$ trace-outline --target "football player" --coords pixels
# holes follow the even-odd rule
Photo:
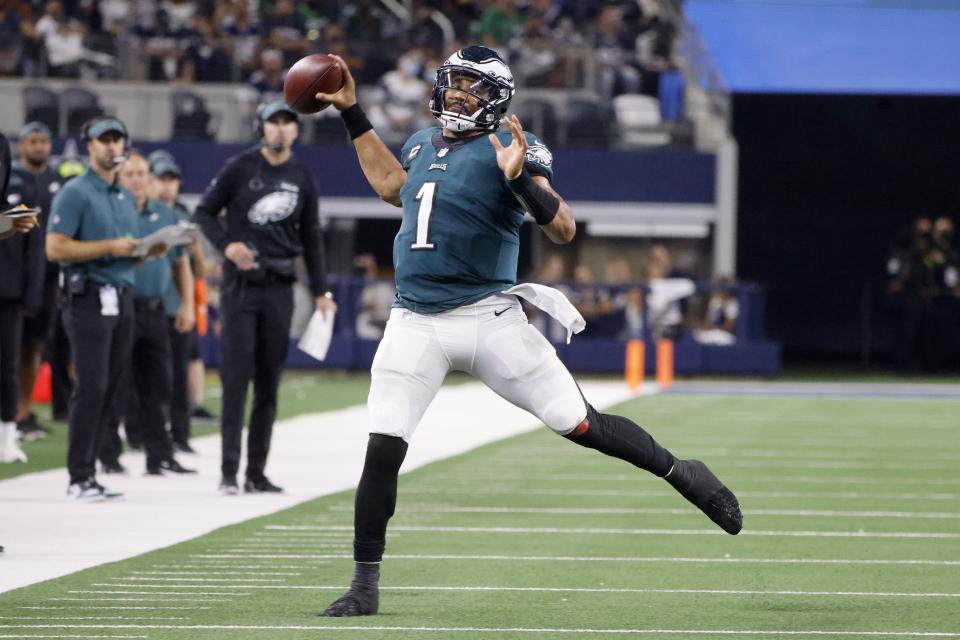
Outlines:
[[[317,94],[340,110],[368,182],[382,199],[403,209],[402,225],[393,243],[397,298],[373,363],[369,397],[370,435],[355,504],[354,577],[348,591],[323,611],[326,616],[372,615],[378,613],[378,580],[387,523],[395,508],[398,472],[416,427],[448,372],[456,370],[474,375],[507,400],[531,412],[553,430],[577,444],[621,459],[663,478],[729,534],[739,533],[743,519],[735,495],[700,461],[677,459],[643,429],[624,417],[600,413],[587,402],[550,343],[528,323],[517,296],[525,297],[556,317],[570,332],[581,329],[584,321],[560,292],[538,285],[515,285],[521,225],[526,211],[554,243],[570,243],[576,231],[572,210],[552,186],[552,154],[536,137],[523,131],[516,116],[505,116],[515,90],[512,75],[503,58],[487,47],[471,46],[454,53],[438,70],[429,108],[442,125],[417,132],[403,146],[399,160],[386,148],[357,103],[354,80],[342,59],[337,58],[346,82],[336,94]]]

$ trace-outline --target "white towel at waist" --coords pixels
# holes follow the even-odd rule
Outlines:
[[[580,313],[561,291],[544,285],[529,283],[523,283],[506,290],[501,293],[515,295],[522,298],[551,316],[567,329],[566,343],[570,343],[572,334],[581,332],[586,327],[586,321]]]

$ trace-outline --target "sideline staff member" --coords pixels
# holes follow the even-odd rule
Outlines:
[[[117,183],[117,172],[129,136],[123,123],[114,118],[100,117],[87,122],[82,131],[90,161],[86,172],[65,185],[54,198],[47,236],[46,251],[49,260],[60,262],[64,277],[65,296],[64,323],[70,341],[76,372],[76,382],[70,404],[67,466],[70,476],[67,497],[80,501],[100,501],[122,496],[100,485],[95,479],[95,460],[124,360],[132,347],[134,262],[131,256],[138,243],[138,215],[133,195]]]
[[[251,376],[254,384],[254,397],[249,426],[245,491],[249,493],[282,491],[263,475],[276,413],[278,385],[289,344],[289,332],[293,305],[294,257],[303,254],[317,310],[333,311],[337,308],[331,296],[325,295],[324,254],[315,183],[308,169],[290,152],[299,132],[297,113],[279,99],[262,105],[258,113],[263,144],[231,158],[204,195],[194,214],[210,242],[226,256],[221,297],[222,320],[220,374],[223,387],[221,423],[222,437],[222,471],[221,494],[234,495],[240,491],[236,479],[240,460],[244,405]],[[217,218],[226,207],[225,226]]]
[[[32,409],[32,392],[39,370],[43,351],[57,313],[57,286],[59,270],[57,264],[46,261],[41,303],[34,315],[24,317],[19,372],[20,391],[17,418],[17,426],[25,441],[45,438],[50,431],[38,423]],[[47,230],[52,199],[65,181],[49,165],[52,146],[52,134],[46,125],[37,121],[31,121],[24,125],[18,135],[19,166],[35,184],[37,195],[37,205],[41,210],[39,217],[41,241]]]

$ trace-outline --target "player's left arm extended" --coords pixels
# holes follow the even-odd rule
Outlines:
[[[576,223],[571,209],[565,201],[552,187],[548,179],[543,176],[533,176],[532,178],[535,184],[559,201],[559,206],[553,219],[548,223],[540,226],[549,239],[556,244],[566,244],[573,240],[576,232]]]

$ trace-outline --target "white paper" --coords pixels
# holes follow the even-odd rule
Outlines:
[[[318,360],[323,361],[327,354],[332,338],[335,314],[331,312],[323,312],[315,310],[298,344],[299,349]]]
[[[37,207],[15,207],[1,212],[0,213],[0,218],[14,219],[19,218],[38,215],[41,211],[41,209]]]
[[[165,226],[150,234],[140,239],[141,241],[134,251],[132,255],[138,258],[147,256],[151,249],[155,246],[162,244],[171,247],[188,244],[193,240],[198,225],[184,221],[181,221],[176,224]]]

